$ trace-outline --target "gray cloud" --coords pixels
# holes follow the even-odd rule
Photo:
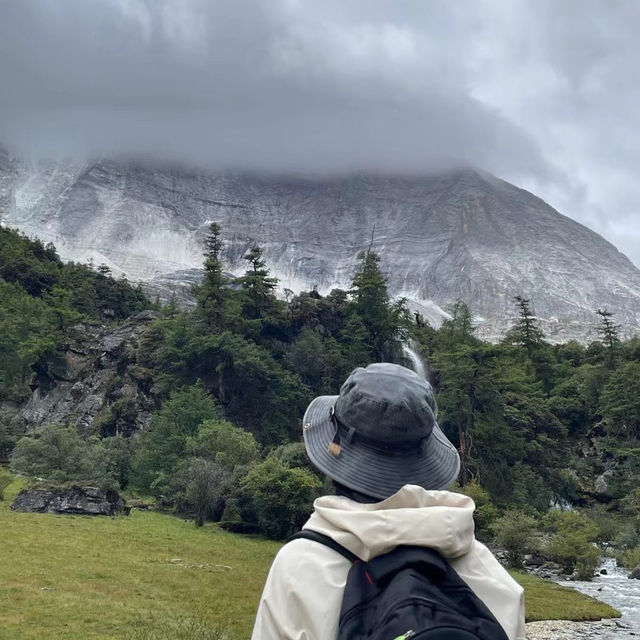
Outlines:
[[[522,0],[461,3],[444,0],[322,0],[4,0],[0,6],[0,140],[32,154],[145,155],[208,166],[280,171],[332,172],[363,170],[418,172],[455,164],[475,164],[535,191],[563,212],[600,231],[640,263],[640,226],[637,219],[638,189],[632,175],[640,160],[640,84],[640,50],[635,36],[640,26],[640,5],[632,0],[607,3],[595,0]]]
[[[464,47],[464,37],[454,29],[455,14],[445,5],[427,21],[414,2],[393,6],[381,2],[319,3],[284,0],[233,2],[115,0],[98,2],[26,0],[3,4],[0,26],[0,50],[4,119],[20,146],[31,145],[35,151],[171,153],[178,158],[206,164],[277,170],[338,171],[352,169],[385,169],[418,172],[435,165],[468,162],[499,170],[516,164],[523,172],[548,170],[534,141],[496,108],[486,106],[471,95],[465,77],[467,70],[441,48],[445,30]]]

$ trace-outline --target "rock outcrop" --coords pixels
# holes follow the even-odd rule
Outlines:
[[[124,500],[116,491],[104,490],[94,487],[72,487],[56,489],[34,489],[21,491],[16,497],[10,508],[15,511],[41,513],[66,514],[99,515],[109,516],[122,515],[129,515],[130,509]]]
[[[559,213],[532,194],[481,171],[466,169],[419,177],[354,176],[326,179],[239,175],[216,175],[101,162],[85,165],[69,163],[23,163],[6,159],[0,165],[0,220],[57,245],[64,258],[106,264],[115,272],[146,283],[155,291],[182,290],[197,277],[202,263],[202,241],[210,221],[219,221],[225,233],[225,268],[236,274],[247,268],[243,256],[254,243],[262,245],[266,261],[283,288],[298,290],[316,285],[320,292],[349,285],[358,253],[371,245],[381,256],[394,295],[407,297],[418,310],[424,309],[433,324],[442,320],[447,306],[462,298],[479,318],[481,335],[495,339],[511,326],[515,315],[513,295],[530,297],[547,333],[556,340],[593,338],[597,308],[608,308],[627,334],[640,328],[640,270],[600,236]]]
[[[119,432],[128,435],[147,423],[154,405],[150,387],[150,372],[137,365],[132,356],[141,334],[158,314],[152,311],[145,311],[114,327],[95,325],[79,325],[71,329],[69,341],[56,364],[50,365],[48,371],[40,372],[33,385],[34,390],[30,398],[20,409],[19,416],[26,424],[28,432],[33,433],[51,424],[59,424],[73,426],[86,435],[115,435],[115,433],[96,433],[95,420],[99,417],[104,417],[113,403],[126,400],[131,406],[129,421],[117,426]]]

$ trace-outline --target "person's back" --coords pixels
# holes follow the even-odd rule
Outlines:
[[[350,496],[325,496],[315,501],[313,513],[304,527],[329,537],[367,563],[401,545],[410,545],[434,549],[444,556],[459,575],[491,611],[511,640],[524,639],[523,591],[485,547],[474,539],[473,501],[464,495],[440,490],[426,490],[425,486],[440,489],[449,485],[457,474],[459,465],[456,451],[437,428],[435,403],[429,385],[412,372],[396,365],[380,364],[356,370],[342,388],[339,397],[326,396],[314,400],[304,417],[305,442],[311,460],[337,483],[338,491]],[[312,540],[298,539],[287,543],[279,552],[271,568],[256,617],[252,640],[333,640],[337,638],[339,614],[351,562],[335,551]]]

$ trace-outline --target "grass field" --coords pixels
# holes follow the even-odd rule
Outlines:
[[[0,503],[0,634],[1,640],[48,639],[86,640],[116,638],[144,640],[153,638],[207,640],[218,637],[218,628],[224,629],[233,640],[244,640],[250,636],[254,613],[269,566],[280,545],[260,538],[228,534],[211,525],[198,530],[191,522],[154,512],[132,511],[130,517],[111,518],[17,513],[9,511],[9,504],[21,484],[17,480],[6,490],[6,500]],[[568,589],[527,576],[515,574],[525,587],[529,620],[551,618],[594,619],[616,615],[613,609]]]

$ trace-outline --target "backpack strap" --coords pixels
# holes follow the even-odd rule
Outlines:
[[[307,539],[324,545],[330,548],[340,554],[352,563],[354,564],[361,561],[359,557],[335,541],[330,537],[326,535],[310,529],[303,529],[288,538],[287,542],[297,539]]]

